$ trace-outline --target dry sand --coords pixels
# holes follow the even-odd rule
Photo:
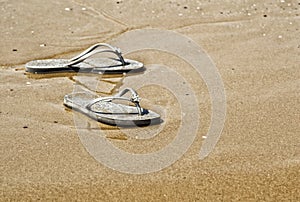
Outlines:
[[[1,152],[0,201],[54,200],[65,201],[75,200],[132,201],[267,201],[300,201],[300,140],[299,133],[300,107],[299,96],[300,92],[299,67],[300,36],[299,27],[300,2],[291,0],[279,1],[240,1],[185,1],[181,0],[159,1],[91,1],[73,0],[50,1],[30,0],[21,2],[1,0],[0,79],[1,98],[0,103],[0,138]],[[210,121],[210,102],[205,84],[184,68],[177,70],[189,80],[200,100],[201,127],[193,144],[185,155],[171,166],[156,173],[141,175],[133,175],[117,172],[99,163],[89,154],[81,143],[74,125],[73,113],[62,105],[63,96],[73,91],[76,75],[55,75],[40,77],[25,74],[24,64],[32,59],[69,57],[97,42],[109,42],[126,31],[144,28],[155,28],[173,30],[189,37],[203,47],[215,63],[222,77],[225,86],[227,99],[227,113],[225,126],[221,137],[214,151],[202,162],[197,157],[202,141],[202,136],[206,134]],[[135,140],[122,134],[117,128],[93,123],[107,132],[107,138],[114,144],[126,150],[134,152],[144,152],[159,148],[171,141],[180,121],[174,117],[179,113],[176,101],[172,95],[156,93],[156,89],[149,88],[140,92],[144,97],[158,101],[169,111],[164,130],[161,135],[145,142]],[[150,50],[125,56],[140,60],[147,65],[156,61],[185,68],[186,64],[175,57]],[[107,79],[112,82],[101,82],[101,92],[108,94],[117,87],[123,76]],[[134,132],[139,134],[140,130],[128,129],[129,133]]]

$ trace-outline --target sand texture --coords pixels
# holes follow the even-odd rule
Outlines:
[[[245,0],[154,1],[146,0],[93,1],[73,0],[47,1],[36,0],[18,1],[1,0],[0,22],[1,26],[0,51],[0,145],[1,149],[0,182],[0,201],[171,201],[300,201],[300,96],[300,16],[300,2],[296,0],[265,1]],[[203,48],[215,64],[222,78],[225,87],[227,108],[225,125],[218,143],[211,154],[203,160],[199,160],[198,155],[203,139],[209,128],[211,116],[211,102],[205,82],[195,75],[189,64],[174,55],[154,50],[146,50],[125,55],[128,58],[144,62],[146,69],[149,64],[164,64],[174,69],[188,81],[198,99],[200,126],[195,139],[188,151],[172,165],[160,171],[144,175],[125,174],[109,168],[95,160],[87,151],[81,142],[74,121],[74,113],[63,105],[63,96],[70,93],[78,85],[103,95],[114,94],[128,75],[107,76],[66,74],[32,75],[25,72],[25,63],[32,60],[47,58],[70,58],[94,43],[103,42],[109,43],[121,35],[129,31],[148,28],[174,31],[190,38]],[[86,122],[90,130],[103,130],[102,137],[116,146],[128,152],[137,153],[146,153],[158,150],[171,142],[180,126],[180,106],[173,94],[154,85],[139,89],[143,106],[152,108],[154,103],[159,106],[156,110],[167,111],[163,124],[149,128],[131,128],[123,129],[98,123],[76,112],[76,116]],[[162,130],[158,136],[144,140],[136,138],[146,136],[153,130]],[[134,74],[132,78],[144,75]]]

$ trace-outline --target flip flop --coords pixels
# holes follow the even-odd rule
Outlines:
[[[140,100],[137,92],[130,88],[126,88],[113,96],[109,97],[101,97],[95,98],[95,95],[86,92],[80,93],[69,94],[64,97],[64,104],[68,107],[78,111],[96,120],[110,125],[127,126],[142,126],[159,123],[160,121],[160,115],[150,110],[145,109],[140,107],[139,100]],[[119,100],[128,101],[134,104],[136,106],[130,106],[122,104],[115,103],[111,102],[114,100]],[[132,94],[131,98],[123,97],[128,91]]]
[[[124,59],[121,52],[119,48],[117,48],[105,43],[99,43],[90,47],[78,55],[70,59],[55,59],[37,60],[31,61],[25,64],[26,71],[33,73],[43,73],[66,72],[78,72],[103,73],[122,73],[127,72],[133,70],[141,69],[143,66],[143,64],[137,61],[128,59]],[[94,55],[100,53],[104,53],[106,52],[115,54],[118,58],[90,58]]]

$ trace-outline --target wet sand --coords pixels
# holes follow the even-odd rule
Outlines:
[[[183,1],[123,1],[87,2],[79,0],[71,1],[43,2],[35,0],[25,2],[0,1],[1,6],[0,73],[1,104],[0,109],[1,128],[0,132],[1,158],[0,197],[2,201],[56,200],[61,201],[79,200],[126,201],[244,201],[299,201],[300,167],[300,149],[299,125],[300,115],[299,96],[300,92],[299,67],[299,24],[299,1],[196,1],[187,3]],[[142,61],[146,65],[156,62],[173,66],[182,76],[188,80],[199,100],[200,127],[194,142],[186,154],[171,166],[155,173],[140,175],[125,174],[113,170],[97,162],[86,150],[79,139],[73,118],[73,112],[63,106],[63,96],[74,91],[74,86],[80,79],[75,74],[39,76],[25,74],[24,64],[30,60],[46,58],[68,58],[97,42],[110,42],[122,34],[131,30],[153,28],[172,30],[190,37],[203,48],[216,64],[225,85],[227,104],[227,110],[225,126],[217,146],[207,158],[201,161],[198,158],[198,153],[210,123],[211,104],[205,83],[194,75],[189,66],[175,56],[154,51],[144,51],[127,55],[128,58]],[[105,138],[124,150],[137,153],[148,152],[161,148],[172,140],[180,122],[176,115],[180,112],[175,98],[166,91],[151,86],[138,92],[145,98],[144,105],[151,107],[154,100],[168,110],[162,133],[156,137],[145,141],[139,141],[126,134],[143,134],[143,129],[126,129],[125,135],[116,127],[95,123],[82,115],[82,119],[92,122],[91,128],[100,128],[106,132]],[[119,87],[125,76],[121,75],[99,81],[99,94],[104,95],[112,94]]]

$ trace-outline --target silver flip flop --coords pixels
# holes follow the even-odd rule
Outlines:
[[[127,126],[143,126],[147,125],[154,124],[161,122],[160,115],[150,110],[145,109],[140,107],[139,100],[140,100],[137,92],[130,88],[126,88],[121,91],[113,96],[109,97],[101,97],[95,98],[95,95],[86,92],[82,93],[77,93],[66,95],[64,98],[64,105],[80,112],[96,120],[110,125]],[[122,104],[115,103],[111,102],[114,100],[120,100],[132,102],[136,106],[130,106]],[[131,92],[132,95],[131,98],[123,97],[127,92]]]
[[[134,70],[142,69],[143,65],[142,63],[137,61],[128,59],[124,59],[121,52],[119,48],[117,48],[105,43],[99,43],[90,47],[78,55],[70,59],[55,59],[37,60],[31,61],[25,64],[26,71],[33,73],[44,73],[67,72],[78,72],[101,73],[122,73]],[[104,53],[106,52],[115,54],[119,58],[90,58],[94,55],[100,53]]]

